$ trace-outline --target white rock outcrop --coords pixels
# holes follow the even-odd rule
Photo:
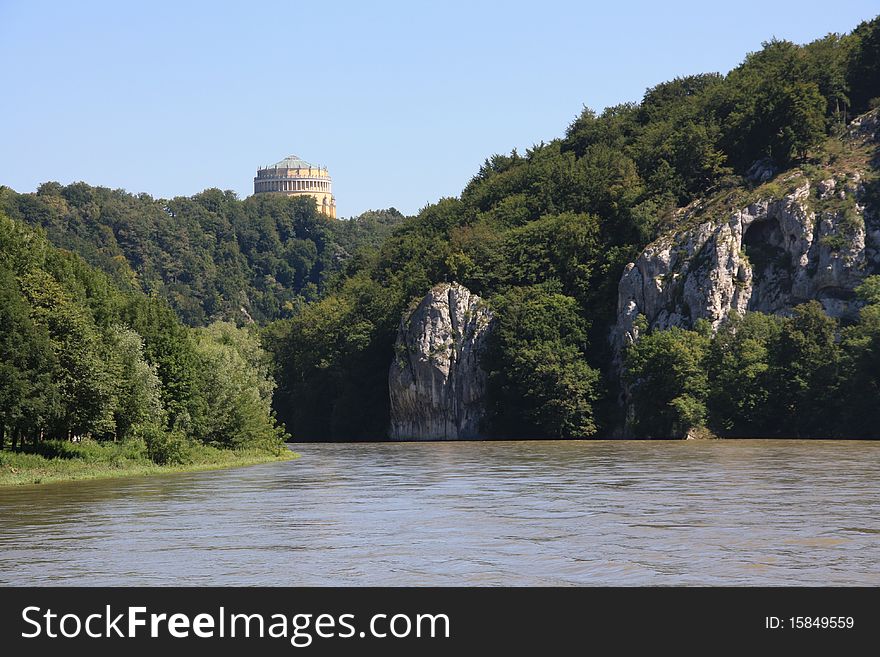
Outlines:
[[[830,315],[840,317],[857,311],[858,303],[852,290],[880,265],[880,234],[860,203],[863,190],[858,172],[812,184],[798,171],[778,181],[790,190],[775,197],[769,188],[766,196],[745,205],[701,222],[701,215],[708,214],[698,202],[679,212],[678,223],[692,227],[664,236],[649,245],[634,262],[627,265],[618,287],[618,310],[611,338],[619,359],[622,349],[638,338],[637,316],[644,316],[650,328],[691,327],[699,319],[705,319],[716,328],[730,312],[758,311],[786,315],[795,305],[817,299]]]
[[[492,324],[492,314],[481,299],[457,283],[438,285],[431,289],[412,312],[401,319],[395,349],[395,357],[389,370],[389,389],[391,409],[390,438],[394,440],[450,440],[477,439],[483,437],[481,424],[485,414],[486,373],[479,362]]]

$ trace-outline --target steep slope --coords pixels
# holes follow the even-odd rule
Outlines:
[[[618,313],[612,336],[617,353],[639,338],[639,315],[648,329],[690,328],[701,318],[716,328],[731,313],[758,312],[787,315],[797,305],[817,299],[831,317],[852,319],[862,303],[855,298],[854,289],[869,275],[880,270],[880,220],[873,197],[877,187],[877,148],[880,141],[880,113],[874,111],[856,119],[835,146],[841,155],[822,167],[800,166],[750,191],[742,189],[729,190],[707,199],[701,199],[678,211],[672,220],[675,228],[650,244],[626,267],[619,284]]]
[[[481,423],[485,414],[486,374],[480,361],[491,326],[492,315],[481,299],[462,286],[454,283],[434,286],[410,315],[402,317],[395,347],[396,355],[389,369],[389,387],[391,407],[391,424],[389,434],[392,439],[449,440],[481,438],[485,435]]]

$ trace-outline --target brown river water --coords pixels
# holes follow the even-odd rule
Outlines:
[[[303,456],[299,460],[218,471],[0,489],[0,585],[880,585],[880,442],[748,441],[691,442],[563,441],[436,443],[304,444],[292,446]]]

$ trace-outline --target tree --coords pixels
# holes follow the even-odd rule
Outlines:
[[[706,189],[721,176],[730,172],[719,144],[721,133],[713,112],[715,99],[723,85],[723,78],[717,74],[706,74],[679,78],[659,85],[647,91],[639,108],[639,120],[642,127],[629,150],[638,163],[640,173],[657,194],[671,194],[678,203],[688,203],[694,194]]]
[[[869,21],[863,22],[853,31],[851,38],[853,47],[847,73],[847,79],[854,111],[857,113],[865,111],[870,108],[871,100],[880,98],[880,16]]]
[[[114,382],[107,366],[107,356],[92,319],[88,312],[70,299],[59,283],[43,270],[35,270],[19,279],[22,291],[32,308],[33,321],[48,329],[51,347],[59,365],[53,376],[60,396],[57,414],[51,421],[56,435],[92,435],[99,437],[114,435],[113,411],[116,403]]]
[[[198,331],[196,346],[200,372],[202,376],[200,388],[207,410],[194,428],[196,436],[206,443],[225,448],[250,448],[271,449],[280,447],[284,433],[276,424],[270,410],[271,399],[274,383],[269,377],[266,357],[255,337],[245,329],[236,328],[234,324],[218,322]]]
[[[116,396],[117,402],[114,414],[116,437],[127,438],[140,426],[165,427],[165,416],[161,400],[161,383],[155,366],[146,361],[143,340],[134,330],[115,324],[110,330],[108,336],[112,358],[111,369],[117,388]]]
[[[855,291],[866,304],[860,311],[858,322],[844,330],[841,342],[841,385],[838,396],[840,401],[842,426],[840,434],[855,438],[877,438],[880,424],[880,406],[877,402],[880,397],[880,275],[867,277]]]
[[[491,333],[485,363],[489,376],[489,420],[492,434],[507,438],[582,438],[592,436],[597,430],[593,405],[599,395],[599,373],[587,364],[585,357],[588,323],[581,317],[576,299],[559,293],[558,286],[549,283],[545,285],[510,289],[507,293],[493,298],[492,304],[498,323]]]
[[[194,423],[205,413],[203,399],[198,392],[199,380],[198,364],[193,336],[179,321],[169,306],[156,296],[148,297],[137,296],[130,299],[120,313],[122,323],[131,328],[144,339],[144,354],[148,363],[154,367],[161,383],[161,404],[167,415],[168,427],[188,432]]]
[[[788,166],[795,157],[804,157],[809,149],[824,136],[824,117],[827,103],[814,79],[810,79],[808,61],[799,47],[787,41],[773,40],[766,43],[761,51],[748,55],[744,63],[731,72],[723,91],[719,111],[723,133],[721,143],[738,169],[743,172],[756,160],[766,157],[773,159],[779,165]]]
[[[387,434],[390,406],[387,389],[388,369],[393,357],[393,344],[398,323],[406,301],[401,292],[402,283],[394,282],[387,286],[378,283],[362,273],[345,281],[337,293],[305,307],[300,314],[278,326],[269,327],[263,334],[277,364],[279,388],[275,398],[275,408],[290,432],[300,440],[356,440],[384,438]]]
[[[71,253],[50,246],[41,230],[29,228],[0,214],[0,449],[10,429],[13,445],[53,438],[90,437],[96,439],[144,438],[150,455],[159,462],[175,462],[186,456],[186,444],[194,438],[223,447],[248,447],[276,449],[283,434],[270,410],[273,388],[267,358],[255,335],[231,325],[217,325],[197,333],[183,326],[166,303],[115,281]],[[83,184],[61,189],[77,202],[92,203],[101,193]],[[58,186],[42,186],[40,195],[57,195]],[[211,201],[232,202],[224,195]]]
[[[832,33],[805,46],[804,51],[808,78],[816,82],[820,93],[827,102],[825,113],[830,125],[840,125],[844,123],[850,103],[849,96],[849,85],[847,79],[847,67],[851,54],[853,37]]]
[[[782,329],[782,319],[760,313],[747,313],[744,317],[732,312],[730,317],[719,329],[713,340],[707,356],[710,389],[708,402],[710,413],[710,424],[715,431],[737,436],[759,437],[773,434],[772,419],[775,402],[773,384],[771,377],[772,356],[778,348]]]
[[[630,391],[632,405],[635,411],[634,431],[638,437],[659,438],[681,437],[691,428],[705,426],[708,414],[706,405],[709,389],[706,360],[711,337],[711,328],[706,321],[699,321],[695,330],[687,330],[676,327],[653,331],[643,336],[626,350],[624,380]]]
[[[779,122],[781,129],[776,141],[776,148],[774,153],[784,164],[796,157],[802,160],[806,158],[809,150],[818,144],[825,136],[825,123],[824,119],[826,102],[815,83],[811,82],[797,82],[782,88],[781,98],[777,100],[780,115]]]
[[[778,435],[804,437],[834,437],[840,425],[839,385],[840,347],[836,339],[838,323],[826,314],[818,301],[812,301],[795,308],[792,316],[784,321],[777,349],[773,355],[770,385],[775,394],[775,430]]]
[[[52,374],[56,365],[45,327],[37,325],[31,320],[31,308],[21,295],[18,284],[11,271],[0,265],[0,450],[4,447],[7,427],[15,439],[22,434],[35,435],[46,426],[55,396]]]
[[[594,215],[565,213],[560,215],[543,217],[539,220],[511,230],[506,234],[502,248],[505,283],[520,286],[539,284],[552,280],[561,281],[563,293],[586,303],[590,297],[592,280],[600,251],[599,247],[600,229],[598,220]]]

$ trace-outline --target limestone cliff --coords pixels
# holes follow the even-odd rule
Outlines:
[[[460,284],[438,284],[426,295],[412,312],[401,319],[395,349],[395,357],[389,370],[389,388],[391,407],[390,438],[396,440],[448,440],[480,438],[484,407],[486,375],[480,364],[480,357],[492,324],[491,313],[479,297]]]
[[[715,327],[731,312],[743,313],[748,310],[784,314],[800,303],[817,299],[831,316],[842,317],[855,312],[858,306],[853,290],[865,276],[880,271],[880,217],[866,207],[866,182],[876,179],[876,146],[880,132],[876,111],[853,123],[841,144],[841,154],[823,167],[807,166],[789,171],[752,190],[732,189],[679,210],[671,223],[676,228],[650,244],[625,270],[619,285],[617,320],[611,335],[619,359],[622,349],[638,338],[637,316],[644,316],[650,328],[691,327],[697,319],[705,319]]]

